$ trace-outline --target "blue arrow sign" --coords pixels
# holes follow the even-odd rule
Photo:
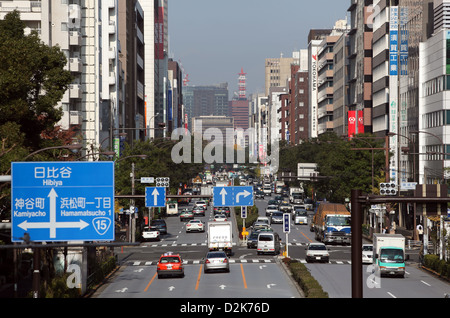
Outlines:
[[[213,187],[213,204],[218,207],[225,206],[253,206],[253,187],[249,186],[227,186],[223,187]]]
[[[166,199],[166,188],[164,187],[146,187],[145,190],[145,206],[148,207],[165,207]]]
[[[12,162],[12,192],[11,196],[12,218],[12,242],[21,242],[24,234],[29,233],[31,241],[105,241],[114,240],[114,162]]]

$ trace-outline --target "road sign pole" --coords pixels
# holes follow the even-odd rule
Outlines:
[[[33,269],[32,282],[33,298],[39,298],[40,282],[40,248],[35,247],[33,250]]]

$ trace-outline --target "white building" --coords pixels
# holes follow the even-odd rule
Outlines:
[[[102,1],[86,0],[68,0],[28,1],[11,0],[1,1],[0,10],[0,19],[13,10],[19,11],[22,19],[26,25],[26,33],[36,30],[44,43],[50,46],[58,45],[65,54],[68,60],[68,68],[75,78],[60,103],[64,113],[61,123],[63,129],[67,129],[72,125],[81,125],[81,133],[86,150],[98,149],[102,146],[106,148],[111,137],[112,128],[117,127],[118,121],[119,92],[118,85],[120,76],[118,58],[118,51],[119,45],[117,31],[117,0]]]
[[[450,30],[441,29],[430,38],[419,46],[419,65],[420,69],[419,76],[419,148],[417,152],[420,153],[418,165],[419,173],[419,184],[432,183],[441,183],[445,177],[443,170],[450,166],[450,156],[442,153],[450,153],[450,66],[447,62],[447,56],[450,52],[447,50],[448,42],[450,45]]]

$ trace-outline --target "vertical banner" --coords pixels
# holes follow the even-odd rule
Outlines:
[[[388,131],[398,135],[398,85],[399,76],[398,67],[398,60],[399,50],[398,46],[399,42],[398,36],[399,24],[399,7],[394,6],[390,8],[390,13],[389,52],[390,60],[389,69],[389,115],[388,113],[389,124]],[[394,135],[389,138],[390,151],[392,154],[390,161],[390,181],[397,183],[399,162],[398,161],[398,136]]]
[[[164,59],[164,8],[165,7],[162,6],[158,7],[157,17],[155,20],[155,59],[160,60]]]
[[[450,75],[450,31],[445,31],[446,33],[446,75]]]
[[[363,112],[364,111],[360,110],[358,111],[357,112],[357,133],[359,134],[363,134],[364,132],[364,119]]]
[[[355,135],[356,131],[356,111],[348,111],[348,137],[351,138]]]

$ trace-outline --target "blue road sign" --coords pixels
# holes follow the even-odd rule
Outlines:
[[[285,233],[289,233],[290,231],[290,217],[291,217],[290,213],[284,213],[283,216],[283,232]]]
[[[247,217],[247,206],[242,206],[241,209],[241,217],[242,219],[246,219]]]
[[[227,186],[223,187],[213,187],[213,205],[218,207],[227,206],[253,206],[253,187],[249,186]]]
[[[166,188],[164,187],[146,187],[145,190],[145,206],[148,207],[165,207],[166,199]]]
[[[114,162],[12,162],[12,193],[11,197],[12,219],[12,242],[22,242],[24,233],[29,233],[31,241],[107,241],[114,240]]]

